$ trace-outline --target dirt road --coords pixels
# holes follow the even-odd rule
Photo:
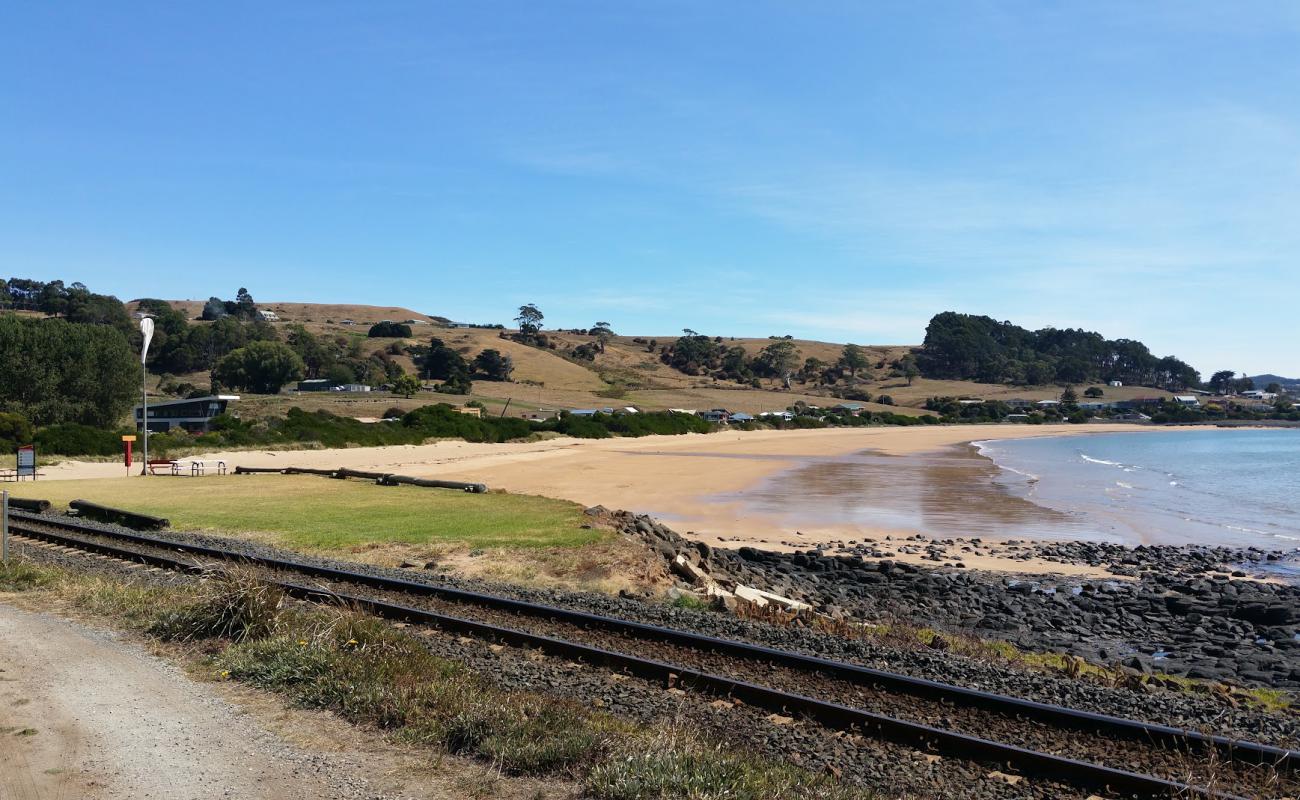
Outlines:
[[[214,687],[193,681],[176,668],[108,634],[51,616],[28,612],[0,602],[0,800],[122,799],[195,800],[242,798],[288,800],[383,797],[329,757],[292,746],[219,697]]]

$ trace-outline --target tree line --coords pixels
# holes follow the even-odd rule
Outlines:
[[[1156,357],[1142,342],[1126,339],[1108,340],[1098,333],[1077,329],[1046,328],[1035,331],[987,317],[945,311],[931,318],[916,362],[922,374],[929,378],[1017,384],[1072,384],[1114,381],[1176,390],[1200,385],[1200,375],[1194,368],[1174,356]]]

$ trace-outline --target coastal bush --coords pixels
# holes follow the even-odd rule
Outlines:
[[[122,452],[121,434],[108,430],[75,423],[66,423],[41,428],[36,431],[34,438],[38,453],[74,456],[88,455],[93,456],[111,456]]]
[[[421,407],[406,413],[402,418],[402,427],[420,434],[422,438],[460,438],[472,442],[501,442],[528,437],[534,429],[531,423],[524,419],[497,417],[476,417],[458,412],[448,404],[440,404]]]
[[[599,412],[589,416],[580,416],[564,413],[557,419],[543,423],[541,429],[579,438],[607,438],[614,436],[640,437],[650,435],[680,435],[688,433],[706,433],[715,429],[714,425],[695,415],[669,412],[647,412],[632,414],[607,414]]]
[[[32,442],[33,430],[31,423],[21,414],[8,412],[0,412],[0,452],[7,453],[12,452],[19,446],[28,444]]]

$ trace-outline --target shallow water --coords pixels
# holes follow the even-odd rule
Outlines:
[[[717,501],[739,504],[741,513],[769,516],[788,528],[846,526],[941,536],[981,536],[994,538],[1076,539],[1165,544],[1200,543],[1287,549],[1300,543],[1300,430],[1207,430],[1104,434],[978,443],[937,454],[894,456],[865,453],[833,458],[806,457],[801,464],[742,491],[715,496]]]

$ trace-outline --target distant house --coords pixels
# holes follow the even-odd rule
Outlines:
[[[669,413],[683,414],[690,415],[695,415],[699,412],[693,409],[669,408],[671,409],[668,409]]]
[[[209,431],[212,418],[225,413],[229,402],[240,400],[239,395],[211,395],[200,397],[168,401],[153,402],[148,404],[148,431],[153,432],[165,432],[179,428],[191,433],[203,433]],[[142,406],[137,405],[134,410],[134,418],[137,429],[142,429],[143,411]]]
[[[755,420],[754,416],[741,412],[737,412],[730,415],[730,423],[738,423],[751,422]]]
[[[331,387],[331,391],[350,393],[362,393],[371,392],[372,388],[370,385],[354,383],[349,383]]]
[[[982,405],[986,401],[977,399],[961,399],[957,401],[959,405],[966,406]]]
[[[1194,407],[1199,407],[1199,401],[1197,397],[1193,395],[1177,395],[1172,398],[1173,402],[1183,406]]]
[[[268,322],[280,321],[278,315],[273,311],[258,309],[256,312],[257,319]]]
[[[406,320],[404,324],[411,325],[425,325],[429,324],[428,321],[419,319],[410,319]]]
[[[310,379],[299,381],[297,385],[297,391],[301,392],[328,391],[331,389],[333,384],[328,379]]]
[[[1061,401],[1057,400],[1045,399],[1036,402],[1035,405],[1040,408],[1053,408],[1061,406]]]
[[[572,409],[568,412],[570,416],[591,417],[600,412],[596,409]]]
[[[1004,401],[1007,406],[1014,409],[1023,409],[1031,407],[1033,405],[1033,401],[1021,398],[1015,398]],[[964,405],[967,401],[961,401]]]
[[[459,329],[466,329],[475,327],[472,323],[464,322],[450,321],[446,324],[448,328]]]
[[[1077,404],[1079,409],[1083,410],[1096,411],[1104,410],[1113,406],[1110,403],[1101,401],[1084,401]]]
[[[1118,414],[1111,418],[1112,420],[1126,422],[1150,422],[1152,418],[1147,415],[1134,410],[1130,410]]]
[[[834,410],[842,411],[854,416],[859,415],[864,409],[863,405],[856,403],[841,403],[834,406]]]
[[[356,324],[355,320],[349,319],[340,320],[340,324],[345,325],[351,326]]]
[[[1108,385],[1113,388],[1119,388],[1123,387],[1123,381],[1113,380],[1108,383]]]
[[[475,417],[482,417],[482,409],[475,406],[459,406],[454,409],[460,413]]]
[[[787,410],[785,411],[770,411],[760,412],[758,416],[764,418],[778,418],[787,421],[794,419],[795,414]]]
[[[731,413],[724,409],[713,409],[699,412],[698,416],[708,422],[727,425],[731,417]]]

